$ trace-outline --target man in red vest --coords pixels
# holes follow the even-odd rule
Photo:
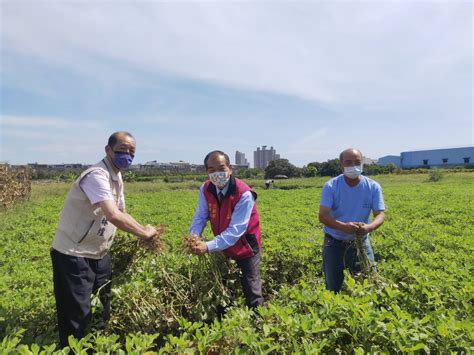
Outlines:
[[[247,184],[232,175],[232,168],[228,155],[221,151],[212,151],[204,158],[204,164],[210,179],[201,186],[199,194],[198,205],[189,230],[190,234],[200,235],[209,220],[215,239],[206,242],[202,241],[196,242],[192,250],[196,255],[202,255],[206,253],[223,252],[227,257],[235,260],[242,273],[241,281],[246,303],[250,308],[263,305],[262,284],[260,274],[261,237],[258,214],[255,202],[257,195]]]

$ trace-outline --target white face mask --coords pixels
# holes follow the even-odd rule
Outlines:
[[[214,185],[220,189],[223,189],[229,180],[230,178],[230,176],[228,172],[213,172],[215,173],[211,173],[208,175],[210,180]]]
[[[363,166],[361,165],[357,165],[359,166],[344,167],[344,175],[349,178],[354,179],[358,178],[362,173],[363,169]]]

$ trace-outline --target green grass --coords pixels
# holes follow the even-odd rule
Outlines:
[[[196,205],[199,182],[166,183],[162,181],[132,183],[125,186],[128,212],[143,223],[164,224],[169,228],[163,238],[167,245],[166,253],[155,255],[140,249],[132,236],[120,232],[113,247],[114,272],[113,301],[113,318],[106,329],[74,345],[77,352],[79,348],[153,350],[165,352],[291,352],[338,351],[347,352],[474,351],[473,325],[474,183],[473,173],[445,173],[440,181],[430,183],[427,174],[374,176],[382,186],[387,207],[385,224],[371,237],[383,283],[379,284],[347,278],[345,289],[338,296],[325,291],[321,265],[322,227],[317,219],[320,191],[327,178],[277,180],[274,189],[264,190],[264,180],[248,180],[259,194],[257,202],[260,215],[263,238],[262,276],[267,303],[257,317],[244,307],[235,267],[218,256],[201,258],[187,256],[181,249],[181,237],[186,234]],[[0,233],[2,240],[0,266],[0,337],[4,338],[2,349],[22,349],[19,341],[31,350],[37,345],[45,346],[56,342],[55,315],[49,248],[69,184],[34,184],[31,200],[7,211],[0,211]],[[214,319],[219,305],[231,305],[221,320]],[[141,333],[160,333],[150,338]],[[18,329],[27,329],[21,335]],[[208,227],[205,235],[211,236]]]

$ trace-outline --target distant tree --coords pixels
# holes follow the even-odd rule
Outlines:
[[[367,164],[363,166],[363,171],[364,175],[374,175],[383,174],[385,171],[385,167],[380,165],[374,164]]]
[[[250,169],[239,169],[239,170],[236,175],[238,176],[236,177],[243,178],[250,178],[251,174]]]
[[[312,165],[311,166],[307,165],[309,166],[303,168],[303,175],[306,177],[314,177],[318,175],[318,171],[316,167]]]
[[[308,172],[308,167],[306,166],[301,167],[303,168],[298,168],[299,172],[299,176],[304,177],[309,177],[306,175],[310,174]]]
[[[338,175],[342,173],[342,171],[340,167],[340,163],[339,159],[332,159],[325,162],[321,163],[321,168],[319,171],[319,175],[322,176],[331,176],[333,177]]]
[[[318,173],[319,176],[320,174],[320,172],[322,168],[323,163],[317,162],[312,162],[307,165],[307,168],[312,167],[316,168],[316,169]]]
[[[279,159],[271,161],[265,170],[265,177],[266,179],[275,177],[277,175],[285,175],[288,177],[295,177],[300,175],[300,169],[293,165],[286,159]]]
[[[307,169],[306,167],[300,168],[296,167],[296,171],[294,177],[305,177],[307,173]]]
[[[264,175],[264,170],[259,168],[249,168],[247,169],[240,169],[237,174],[237,177],[245,179],[253,178],[257,178],[265,176]]]
[[[397,167],[394,163],[390,163],[386,165],[385,168],[388,173],[393,173],[397,168]]]
[[[387,174],[392,173],[398,168],[392,163],[385,165],[372,164],[364,165],[363,170],[364,171],[364,175],[370,175]]]
[[[32,179],[36,180],[40,180],[49,178],[50,177],[45,171],[41,170],[36,170],[33,172]]]
[[[129,182],[131,183],[136,181],[137,179],[137,174],[135,172],[131,171],[126,171],[123,175],[123,179],[125,182]]]

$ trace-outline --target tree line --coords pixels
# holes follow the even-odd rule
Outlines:
[[[312,162],[301,168],[295,166],[286,159],[282,159],[271,161],[265,170],[265,178],[269,179],[279,175],[283,175],[289,178],[294,177],[299,177],[336,176],[342,173],[339,158],[327,160],[326,162]],[[383,166],[375,164],[371,164],[369,165],[364,165],[364,174],[369,175],[373,175],[393,173],[397,168],[394,164],[390,164]]]

